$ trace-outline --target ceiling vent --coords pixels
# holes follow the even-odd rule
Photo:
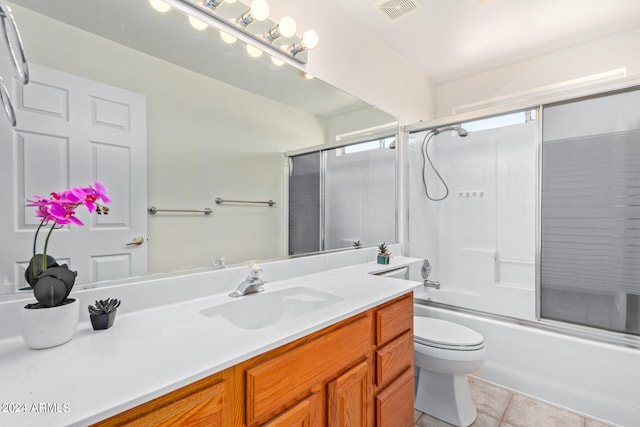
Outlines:
[[[390,22],[396,22],[400,18],[416,12],[422,8],[422,5],[416,0],[383,0],[376,3],[373,7],[380,13]]]

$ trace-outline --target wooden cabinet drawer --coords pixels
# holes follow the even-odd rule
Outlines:
[[[414,351],[413,334],[407,331],[405,334],[381,348],[376,353],[376,385],[380,387],[396,377],[404,370],[413,366]]]
[[[413,378],[413,370],[407,369],[404,373],[376,396],[376,405],[375,425],[384,427],[389,426],[413,426],[413,405],[414,401]]]
[[[376,345],[381,345],[409,330],[413,330],[413,292],[409,294],[393,301],[391,303],[376,311]]]
[[[360,358],[366,356],[371,351],[371,317],[367,316],[354,321],[332,332],[313,340],[254,367],[246,370],[246,394],[247,400],[246,415],[248,424],[290,402],[312,387],[352,364]]]

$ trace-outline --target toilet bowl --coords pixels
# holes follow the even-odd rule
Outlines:
[[[461,325],[439,319],[415,316],[414,321],[415,391],[414,407],[420,411],[453,425],[464,427],[471,425],[476,418],[477,412],[471,397],[467,378],[467,374],[478,370],[483,366],[486,356],[486,351],[481,334]]]

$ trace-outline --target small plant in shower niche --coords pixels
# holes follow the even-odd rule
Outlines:
[[[380,264],[389,264],[389,262],[391,254],[386,244],[384,242],[378,246],[377,263]]]
[[[111,327],[115,321],[116,309],[121,305],[121,300],[108,298],[105,300],[99,300],[95,301],[95,305],[89,305],[88,310],[90,314],[90,319],[94,330],[107,329]]]
[[[356,241],[353,241],[352,243],[352,247],[355,249],[359,249],[363,246],[362,245],[360,240]]]

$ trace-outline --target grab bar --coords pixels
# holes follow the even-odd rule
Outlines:
[[[213,210],[207,207],[203,209],[199,210],[195,210],[177,209],[178,210],[170,209],[159,209],[154,206],[150,206],[147,210],[147,211],[150,215],[154,215],[159,212],[163,212],[186,213],[203,213],[206,215],[210,215],[213,211]]]
[[[18,74],[20,81],[24,86],[29,82],[29,75],[27,62],[21,37],[14,19],[11,13],[11,9],[7,5],[0,3],[0,21],[2,24],[3,33],[13,61],[14,66]],[[9,29],[6,24],[7,19],[8,20],[10,29],[17,44],[18,55],[16,52],[16,47],[9,37]]]
[[[272,200],[264,201],[254,201],[232,200],[225,200],[219,197],[215,198],[215,203],[218,205],[222,205],[223,203],[227,203],[258,204],[266,204],[270,207],[274,206],[277,203]]]

